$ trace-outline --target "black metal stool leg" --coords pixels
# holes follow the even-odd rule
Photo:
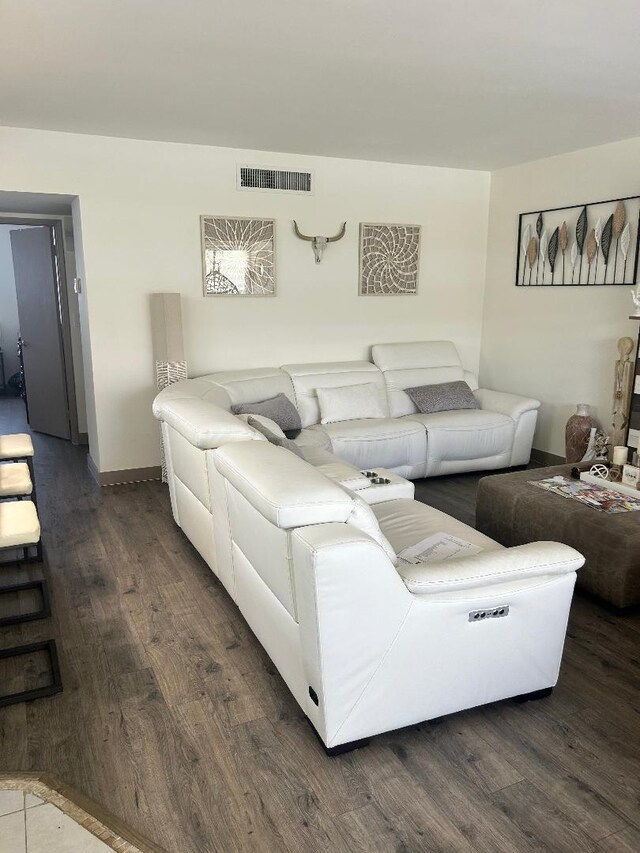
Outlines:
[[[8,659],[43,651],[47,653],[49,657],[52,679],[50,684],[45,686],[31,689],[16,693],[0,695],[0,708],[13,704],[32,700],[56,694],[63,690],[56,644],[54,640],[47,641],[0,650],[0,659]]]
[[[14,625],[36,620],[47,618],[51,616],[51,606],[48,586],[45,579],[40,580],[0,587],[0,596],[32,590],[37,590],[39,591],[42,604],[39,610],[30,611],[23,614],[12,614],[8,616],[0,617],[0,627],[8,625]]]
[[[36,484],[34,468],[34,457],[27,457],[25,461],[28,467],[32,485],[31,499],[37,508],[36,489]]]

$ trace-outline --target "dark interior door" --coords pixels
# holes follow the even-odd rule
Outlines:
[[[33,430],[70,440],[70,426],[61,333],[61,318],[57,279],[51,229],[46,226],[34,226],[10,231],[16,287],[20,333],[22,338],[25,381],[28,406],[29,425]]]

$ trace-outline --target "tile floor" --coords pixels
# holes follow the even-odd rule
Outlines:
[[[19,790],[0,790],[0,853],[113,853],[112,849],[66,815],[55,806],[31,794],[26,794]]]

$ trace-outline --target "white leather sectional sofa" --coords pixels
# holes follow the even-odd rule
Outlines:
[[[580,553],[557,543],[539,543],[508,549],[431,507],[413,500],[413,484],[397,472],[412,475],[524,462],[528,456],[537,402],[486,391],[476,392],[494,408],[468,411],[476,420],[419,416],[408,410],[404,386],[462,375],[451,343],[374,347],[378,367],[367,362],[296,366],[219,374],[178,383],[157,395],[153,410],[160,421],[174,518],[231,595],[329,751],[338,751],[375,734],[502,698],[548,691],[557,680],[576,571],[584,563]],[[355,423],[319,426],[314,387],[360,383],[364,374],[389,392],[390,416],[379,424]],[[296,441],[305,458],[275,445],[229,410],[231,401],[257,401],[282,391],[296,401],[305,428]],[[452,534],[481,548],[478,555],[410,566],[397,561],[399,551],[437,532]],[[359,469],[372,468],[389,482],[377,486]],[[438,451],[435,458],[427,453],[431,441]],[[473,423],[483,435],[473,439]],[[435,353],[444,364],[434,367]],[[407,367],[410,357],[421,366]]]

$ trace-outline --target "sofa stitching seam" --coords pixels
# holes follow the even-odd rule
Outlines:
[[[407,610],[389,646],[382,656],[367,682],[363,687],[361,692],[345,718],[333,735],[330,742],[334,743],[339,734],[357,708],[377,673],[380,670],[395,644],[416,602],[411,601]]]
[[[441,584],[462,583],[473,580],[481,580],[486,578],[497,577],[504,575],[512,575],[520,572],[526,570],[526,566],[513,569],[498,571],[467,577],[451,579],[431,580],[427,580],[421,581],[402,578],[406,584],[410,584],[414,586],[429,586]],[[570,566],[572,562],[565,560],[552,562],[529,567],[528,568],[539,570],[549,569],[560,566]]]

